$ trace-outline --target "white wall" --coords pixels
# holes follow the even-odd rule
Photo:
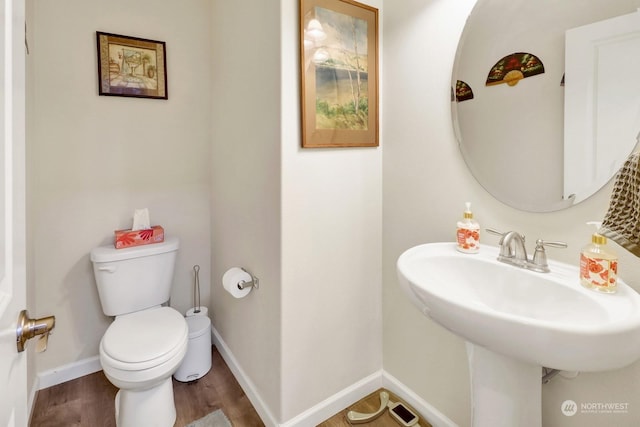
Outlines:
[[[282,366],[283,420],[287,420],[380,369],[381,365],[381,252],[382,154],[385,141],[382,137],[379,148],[326,149],[300,149],[298,22],[297,0],[283,1],[282,129]],[[379,41],[383,40],[381,0],[363,2],[379,9],[380,22]]]
[[[36,314],[56,314],[57,326],[46,353],[36,356],[39,373],[97,355],[99,341],[110,320],[101,312],[88,255],[94,245],[110,243],[113,229],[128,227],[133,208],[149,206],[154,221],[182,239],[172,303],[181,311],[191,306],[192,264],[199,264],[203,300],[211,302],[213,323],[276,420],[285,421],[381,368],[381,172],[382,148],[302,151],[299,147],[297,48],[297,1],[287,0],[280,9],[257,1],[249,8],[226,1],[157,7],[156,2],[112,3],[107,10],[79,0],[67,0],[62,3],[34,2],[34,19],[30,24],[33,71],[29,148],[31,264]],[[167,41],[169,101],[97,96],[95,30]],[[261,288],[242,301],[233,299],[221,288],[221,276],[230,266],[244,266],[261,278]],[[288,19],[279,27],[281,13]]]
[[[212,298],[214,325],[277,422],[287,421],[379,369],[381,365],[380,265],[381,243],[381,149],[305,150],[300,149],[298,53],[298,1],[283,0],[280,10],[257,0],[250,6],[221,1],[215,3],[213,17],[213,110],[212,201],[213,285]],[[260,278],[260,289],[237,301],[223,291],[220,279],[225,270],[233,266],[244,266]],[[371,2],[379,8],[382,2]]]
[[[212,290],[213,324],[274,418],[280,418],[281,388],[281,259],[280,214],[281,208],[280,169],[280,62],[279,35],[280,9],[275,4],[257,0],[239,3],[221,0],[213,2],[212,21],[212,111],[210,115],[213,132],[211,166]],[[245,267],[260,279],[260,288],[241,300],[235,299],[222,288],[222,275],[230,267]]]
[[[402,251],[418,243],[452,240],[456,222],[461,215],[465,200],[473,202],[475,216],[483,228],[514,229],[527,235],[529,243],[537,238],[567,241],[570,248],[549,251],[549,257],[576,264],[581,247],[588,242],[591,231],[584,223],[589,220],[602,218],[606,212],[611,184],[588,200],[568,210],[545,214],[532,214],[510,208],[498,202],[481,188],[469,173],[459,152],[451,127],[449,83],[458,38],[473,1],[415,0],[408,2],[395,2],[385,9],[384,84],[383,100],[385,113],[383,120],[385,145],[383,168],[384,219],[383,236],[383,353],[384,369],[397,378],[461,426],[470,425],[468,370],[463,342],[419,313],[409,302],[397,285],[395,263]],[[635,426],[640,423],[640,410],[638,406],[640,362],[615,372],[582,374],[573,380],[557,378],[543,388],[543,423],[545,427],[598,426],[604,425]],[[560,404],[569,398],[577,402],[629,402],[629,413],[618,415],[578,414],[570,419],[560,413]],[[639,291],[640,263],[637,258],[617,247],[620,258],[620,276]],[[485,233],[482,238],[484,243],[496,245],[495,238]]]
[[[247,3],[197,1],[176,5],[141,0],[133,3],[117,0],[102,8],[80,0],[35,3],[30,30],[32,42],[28,159],[31,285],[36,291],[34,315],[56,314],[58,322],[46,353],[35,356],[39,372],[96,355],[99,339],[110,321],[101,312],[87,254],[94,245],[109,242],[113,229],[128,226],[133,208],[148,205],[155,221],[183,239],[172,302],[181,311],[191,305],[192,265],[200,264],[203,300],[211,302],[214,324],[277,421],[286,421],[380,368],[385,369],[463,427],[469,424],[468,375],[463,341],[421,316],[396,286],[395,260],[404,249],[419,243],[451,239],[465,200],[471,200],[480,225],[521,231],[529,236],[568,241],[570,249],[553,251],[552,258],[576,263],[579,248],[588,241],[590,231],[583,222],[604,216],[611,186],[571,210],[548,214],[528,214],[495,202],[473,179],[460,156],[450,124],[449,83],[455,48],[472,1],[420,0],[389,3],[381,16],[381,147],[373,149],[299,149],[297,0],[281,0],[279,9],[258,0]],[[632,406],[640,394],[640,363],[616,372],[580,375],[575,381],[559,378],[544,388],[544,426],[596,426],[611,420],[618,426],[638,425],[640,408]],[[168,42],[169,101],[97,96],[95,30],[142,36]],[[605,419],[583,414],[567,420],[558,409],[565,399],[580,401],[629,401],[631,414]],[[221,288],[222,273],[236,264],[246,267],[261,278],[261,288],[242,300],[231,299]],[[620,249],[620,275],[638,289],[640,267],[637,259]],[[368,2],[382,10],[383,0]],[[483,242],[495,244],[488,235]]]
[[[202,95],[210,93],[210,4],[205,0],[183,3],[117,0],[103,4],[78,0],[62,0],[54,2],[34,2],[33,21],[28,23],[30,35],[31,96],[28,123],[27,163],[29,187],[30,269],[36,296],[32,315],[56,315],[56,327],[46,352],[36,356],[37,370],[41,372],[97,355],[99,341],[111,319],[102,314],[88,255],[92,247],[113,242],[113,230],[130,227],[133,209],[149,206],[152,222],[164,226],[167,234],[178,236],[181,240],[171,304],[182,312],[192,305],[192,265],[199,264],[203,300],[208,301],[210,268],[209,171],[211,97]],[[142,99],[98,96],[95,30],[166,41],[169,100]]]

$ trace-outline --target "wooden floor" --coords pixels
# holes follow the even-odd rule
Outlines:
[[[114,400],[117,390],[101,371],[39,391],[34,405],[30,427],[115,427]],[[234,427],[264,427],[263,423],[216,348],[212,346],[212,369],[207,375],[192,383],[183,383],[173,380],[177,417],[175,427],[182,427],[218,409],[222,409]],[[319,427],[350,427],[345,414],[350,410],[366,413],[374,412],[380,407],[379,390],[349,407],[319,425]],[[386,411],[382,416],[369,423],[360,425],[370,427],[395,427],[399,426]],[[421,427],[430,427],[429,423],[420,420]],[[400,400],[390,392],[392,402]]]
[[[73,426],[92,427],[115,427],[114,399],[117,391],[101,371],[39,391],[34,406],[30,426],[35,427],[69,427]],[[183,427],[217,409],[222,409],[234,426],[260,427],[264,425],[253,407],[215,347],[212,347],[212,368],[209,373],[193,383],[182,383],[174,380],[174,394],[177,414],[176,427]]]

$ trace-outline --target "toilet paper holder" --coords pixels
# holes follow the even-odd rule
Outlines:
[[[259,279],[244,268],[242,266],[241,269],[251,276],[252,280],[250,281],[246,281],[242,280],[237,283],[237,287],[241,290],[250,287],[257,289],[259,288]]]

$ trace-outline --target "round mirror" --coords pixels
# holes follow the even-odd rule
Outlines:
[[[470,170],[482,186],[497,199],[514,208],[534,212],[545,212],[563,209],[588,198],[611,179],[635,147],[640,129],[640,81],[637,77],[640,64],[640,0],[535,0],[478,0],[465,26],[457,51],[452,84],[452,118],[461,151]]]

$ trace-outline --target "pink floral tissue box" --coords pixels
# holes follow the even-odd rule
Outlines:
[[[149,229],[146,229],[133,231],[129,229],[115,231],[115,237],[114,244],[116,249],[119,249],[131,247],[156,243],[160,243],[164,241],[164,229],[160,226],[156,225]]]

